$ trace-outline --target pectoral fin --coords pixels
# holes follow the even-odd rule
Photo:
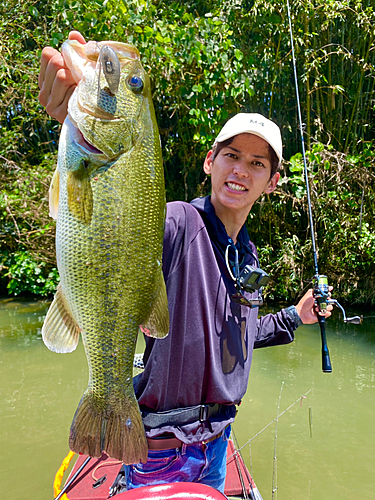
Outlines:
[[[69,211],[77,218],[88,225],[91,221],[93,210],[93,197],[91,184],[86,164],[86,160],[83,159],[78,169],[69,171],[67,174],[67,185],[68,203]]]
[[[47,313],[42,329],[42,335],[45,345],[52,351],[59,353],[66,353],[74,351],[78,345],[80,329],[68,310],[60,284],[59,284],[53,301]]]
[[[140,327],[141,331],[150,337],[159,338],[163,338],[167,336],[169,331],[169,317],[167,293],[163,275],[161,269],[158,281],[158,290],[156,299],[152,310],[149,317]]]
[[[59,179],[60,177],[59,172],[57,167],[52,178],[49,190],[49,207],[50,215],[53,219],[57,219],[58,212],[59,196]]]

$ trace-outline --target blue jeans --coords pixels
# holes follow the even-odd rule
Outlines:
[[[148,450],[148,460],[146,464],[142,464],[124,465],[127,487],[129,490],[135,488],[145,486],[168,483],[181,482],[196,482],[208,485],[224,493],[224,488],[226,472],[226,464],[227,446],[230,433],[230,425],[225,430],[222,436],[208,443],[199,443],[188,445],[184,445],[180,448],[159,451],[153,450]]]

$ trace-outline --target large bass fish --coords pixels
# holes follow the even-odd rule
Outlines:
[[[142,67],[138,50],[127,44],[111,42],[90,42],[83,45],[74,40],[63,43],[62,52],[66,63],[79,83],[69,101],[68,116],[63,125],[59,142],[58,165],[50,189],[50,213],[57,220],[56,237],[57,262],[61,280],[42,329],[43,340],[49,349],[61,353],[75,350],[81,333],[89,366],[89,383],[77,409],[71,427],[69,444],[72,451],[98,457],[103,451],[127,464],[147,461],[147,444],[141,417],[132,384],[132,367],[138,329],[142,325],[142,330],[155,337],[163,337],[168,334],[169,320],[166,291],[161,265],[165,208],[165,194],[159,134],[151,98],[149,78]]]

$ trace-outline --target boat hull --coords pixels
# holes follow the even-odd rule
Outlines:
[[[201,500],[205,499],[214,500],[223,500],[227,497],[234,498],[253,498],[253,500],[262,500],[261,496],[240,454],[236,451],[232,440],[229,440],[227,455],[227,473],[225,487],[225,496],[215,489],[203,484],[186,482],[148,486],[122,492],[115,495],[116,500],[137,500],[150,499],[166,500],[172,498],[176,500]],[[121,469],[122,463],[103,453],[100,458],[91,458],[76,478],[66,490],[64,500],[108,500],[109,492]],[[84,464],[88,457],[80,454],[68,478],[67,483]]]

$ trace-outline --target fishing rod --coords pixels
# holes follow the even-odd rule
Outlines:
[[[85,467],[91,459],[91,458],[92,457],[88,456],[83,463],[76,472],[68,481],[60,492],[55,498],[55,500],[60,500],[64,494]]]
[[[318,267],[318,262],[315,238],[314,224],[312,210],[306,157],[304,139],[304,129],[302,120],[298,84],[298,80],[294,48],[293,35],[290,11],[289,0],[287,0],[287,6],[292,57],[295,85],[299,125],[302,148],[302,153],[304,168],[304,175],[306,187],[308,209],[313,255],[314,262],[313,293],[315,302],[319,309],[317,315],[321,332],[322,350],[322,370],[326,373],[331,373],[332,369],[328,347],[326,338],[325,323],[325,317],[321,315],[326,313],[328,304],[332,304],[338,306],[341,310],[343,314],[343,319],[345,323],[361,324],[363,318],[358,316],[348,318],[343,307],[334,299],[330,298],[328,279],[326,275],[320,275]]]

